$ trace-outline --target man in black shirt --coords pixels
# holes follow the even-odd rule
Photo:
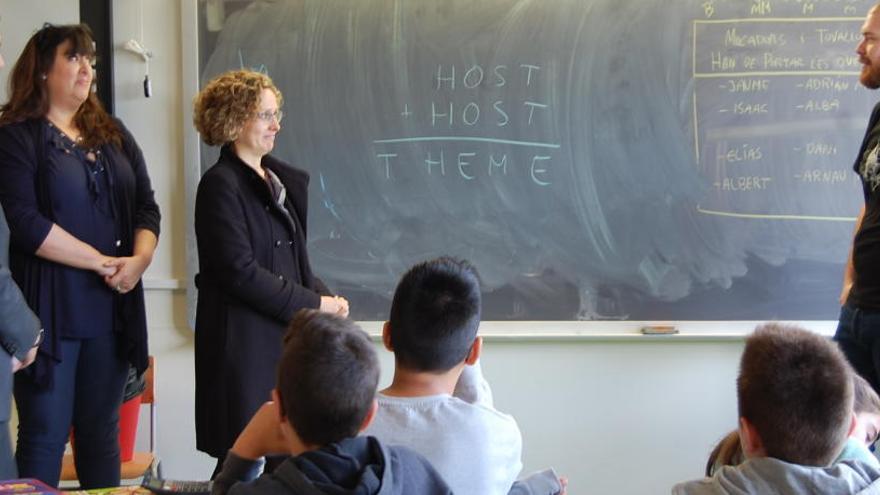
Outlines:
[[[865,203],[858,217],[852,246],[845,271],[840,301],[842,306],[838,329],[834,338],[857,372],[867,379],[876,390],[880,390],[880,102],[873,110],[861,148],[854,165],[854,169],[861,179]],[[880,4],[876,4],[868,13],[862,28],[862,39],[856,50],[862,65],[860,82],[869,89],[880,89]]]

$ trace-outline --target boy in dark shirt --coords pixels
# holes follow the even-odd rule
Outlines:
[[[444,481],[424,458],[406,448],[385,446],[373,437],[356,435],[371,422],[377,408],[375,396],[379,375],[379,367],[373,346],[364,332],[350,320],[312,310],[302,310],[295,316],[283,340],[283,350],[272,400],[261,407],[237,439],[214,483],[213,495],[279,495],[326,494],[400,495],[407,494],[445,495],[452,493]],[[249,482],[260,459],[268,454],[291,455],[274,471]]]

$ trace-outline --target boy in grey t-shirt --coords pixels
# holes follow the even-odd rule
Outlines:
[[[373,422],[365,432],[388,444],[406,446],[424,455],[446,480],[457,495],[505,495],[510,490],[522,466],[520,458],[522,446],[521,435],[514,418],[493,408],[491,392],[477,365],[483,341],[477,335],[480,319],[480,287],[475,269],[467,262],[450,258],[440,258],[415,265],[401,279],[394,295],[389,320],[383,328],[384,345],[395,354],[395,371],[392,384],[378,394],[379,409]]]

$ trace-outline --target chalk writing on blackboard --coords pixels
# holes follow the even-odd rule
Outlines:
[[[846,160],[834,159],[834,168],[818,168],[805,157],[837,157],[838,143],[827,139],[827,127],[844,106],[860,99],[853,91],[861,66],[856,55],[850,51],[860,39],[861,18],[743,18],[693,21],[693,76],[696,81],[693,103],[694,136],[697,158],[717,194],[697,208],[702,213],[716,215],[726,214],[740,218],[815,221],[851,221],[853,217],[826,215],[806,202],[787,205],[777,199],[780,194],[796,195],[813,194],[816,188],[852,187],[854,179]],[[783,146],[775,145],[780,137],[789,138],[796,134],[798,138]],[[742,126],[742,117],[748,117],[748,129]],[[804,165],[780,167],[780,162]]]
[[[541,76],[542,66],[536,64],[520,63],[511,65],[499,64],[485,67],[479,64],[462,67],[451,64],[438,64],[426,93],[433,93],[430,101],[424,100],[417,104],[405,102],[399,116],[407,124],[403,128],[429,131],[431,134],[381,138],[373,139],[373,145],[398,145],[432,143],[416,163],[400,163],[398,152],[388,150],[387,146],[375,154],[381,165],[380,169],[386,180],[393,180],[393,169],[400,166],[414,166],[423,168],[426,174],[445,176],[449,173],[466,180],[475,180],[479,177],[506,176],[518,165],[536,186],[550,186],[549,170],[553,157],[548,151],[561,149],[561,143],[529,140],[527,136],[511,135],[504,131],[521,132],[537,124],[536,112],[553,114],[549,104],[522,98],[513,102],[502,98],[512,86],[522,91],[536,85]],[[453,153],[444,148],[444,143],[466,143],[535,149],[531,154],[517,154],[514,159],[508,151],[488,151],[487,147],[464,150],[459,147]],[[474,129],[494,131],[492,136],[474,134]],[[514,164],[514,160],[522,160],[522,164]]]
[[[413,263],[442,253],[469,258],[481,270],[485,319],[833,319],[854,218],[862,199],[852,163],[877,96],[859,85],[856,49],[864,16],[874,0],[502,0],[433,2],[401,0],[304,0],[293,2],[232,2],[220,33],[201,30],[201,82],[227,69],[262,64],[283,91],[286,117],[272,153],[310,172],[309,253],[316,274],[349,298],[355,319],[385,319],[397,276]],[[207,149],[201,166],[210,166],[215,156]]]

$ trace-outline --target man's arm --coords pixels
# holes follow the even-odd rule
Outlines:
[[[865,213],[865,207],[864,204],[857,219],[853,235],[853,242],[850,249],[844,273],[843,284],[839,300],[841,307],[845,304],[850,292],[856,277],[853,262],[853,254],[855,238],[860,229]]]
[[[32,312],[11,275],[7,267],[0,265],[0,344],[12,357],[11,368],[13,372],[32,363],[36,356],[36,349],[34,345],[38,338],[40,330],[40,322],[36,315]]]
[[[13,372],[32,363],[36,356],[36,350],[34,346],[40,334],[40,322],[38,318],[29,307],[23,295],[15,282],[9,269],[4,262],[0,261],[0,344],[12,357],[11,367]],[[0,206],[0,235],[9,235],[4,212]],[[0,244],[4,249],[8,244],[5,240]],[[6,259],[5,254],[0,259]]]

